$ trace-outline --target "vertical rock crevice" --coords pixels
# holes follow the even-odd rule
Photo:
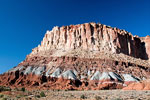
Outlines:
[[[142,39],[137,36],[134,36],[130,33],[124,30],[121,30],[117,28],[113,28],[105,25],[94,23],[86,23],[84,24],[75,25],[65,26],[59,27],[57,26],[52,29],[52,31],[47,31],[47,32],[40,45],[32,51],[31,55],[37,54],[41,52],[47,52],[51,50],[65,50],[65,51],[78,49],[90,51],[97,51],[102,52],[117,53],[115,54],[122,53],[133,57],[140,58],[146,60],[149,58],[150,58],[150,46],[149,48],[150,42],[149,43],[150,38],[148,35],[145,39],[145,41],[141,40]]]

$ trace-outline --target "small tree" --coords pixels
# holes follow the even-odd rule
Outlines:
[[[0,98],[3,98],[5,96],[2,94],[0,94]]]
[[[45,93],[42,91],[40,94],[41,97],[46,97]]]
[[[88,98],[84,95],[81,95],[80,97],[81,99],[85,99]]]
[[[25,88],[23,88],[25,87],[21,88],[21,91],[25,92]]]

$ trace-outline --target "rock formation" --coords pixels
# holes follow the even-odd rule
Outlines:
[[[48,52],[52,50],[63,50],[65,51],[78,49],[91,51],[95,52],[98,51],[102,52],[102,51],[106,52],[115,53],[121,53],[138,58],[145,59],[147,59],[147,54],[145,50],[145,43],[141,42],[140,38],[138,36],[134,36],[130,33],[124,30],[121,30],[116,28],[112,28],[105,25],[93,23],[84,23],[86,24],[74,25],[59,27],[57,27],[57,26],[52,29],[52,31],[47,31],[41,43],[37,48],[33,49],[32,53],[29,55],[41,54],[41,51],[43,55],[43,53]],[[148,40],[147,36],[146,39],[147,43],[149,43]]]
[[[27,56],[25,60],[4,74],[0,75],[0,85],[5,85],[15,87],[15,86],[35,88],[58,89],[76,89],[81,90],[86,89],[84,90],[93,89],[119,89],[129,85],[129,84],[134,82],[138,82],[144,79],[150,78],[149,57],[150,59],[150,36],[143,37],[134,36],[130,33],[124,30],[122,30],[97,23],[87,23],[83,24],[58,27],[54,27],[51,31],[47,31],[40,45],[32,50],[32,52]]]
[[[150,90],[150,80],[148,80],[150,79],[139,82],[135,82],[130,84],[126,87],[123,88],[123,90]]]
[[[150,57],[150,36],[146,36],[145,40],[145,44],[146,52],[148,56],[149,59]]]

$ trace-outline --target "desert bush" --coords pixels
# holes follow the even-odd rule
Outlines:
[[[26,95],[20,94],[15,97],[18,99],[24,97],[26,97]]]
[[[25,88],[23,88],[25,87],[21,88],[21,91],[25,92]]]
[[[81,95],[80,97],[81,99],[85,99],[88,98],[84,95]]]
[[[70,97],[74,97],[73,93],[72,95],[71,93]]]
[[[40,94],[41,97],[46,97],[45,93],[42,91]]]
[[[60,91],[60,89],[56,89],[58,90],[54,90],[56,91]]]
[[[3,91],[11,91],[11,88],[10,87],[0,86],[0,92]]]
[[[120,98],[115,98],[117,99],[113,99],[116,100],[123,100]]]
[[[0,92],[3,91],[4,91],[4,87],[0,86]]]
[[[40,95],[35,95],[36,98],[40,98]]]
[[[2,94],[0,94],[0,98],[3,98],[5,96]]]
[[[103,99],[99,96],[95,96],[95,99],[97,100],[101,100]]]
[[[22,97],[19,95],[15,97],[18,99]]]
[[[8,98],[3,98],[0,100],[8,100]]]
[[[14,89],[15,91],[19,91],[19,90],[16,86]]]
[[[28,91],[27,90],[27,95],[32,95],[32,92]]]

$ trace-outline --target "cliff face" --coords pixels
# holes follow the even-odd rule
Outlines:
[[[35,86],[40,88],[53,89],[76,89],[81,90],[86,89],[84,90],[91,89],[118,89],[122,88],[130,83],[150,78],[150,67],[149,69],[150,64],[148,60],[150,57],[150,36],[142,37],[134,36],[130,33],[124,30],[121,30],[117,28],[112,28],[105,25],[93,23],[87,23],[83,24],[58,27],[54,27],[51,31],[47,31],[40,45],[32,50],[31,54],[28,55],[25,60],[7,72],[0,76],[0,85],[15,86],[13,87],[19,86],[28,87],[30,88]]]
[[[52,50],[64,50],[64,51],[77,49],[80,48],[81,50],[96,51],[104,52],[117,53],[121,53],[138,58],[144,59],[148,59],[147,53],[146,52],[145,43],[143,42],[141,42],[140,38],[136,36],[134,36],[130,33],[124,30],[121,30],[116,28],[112,28],[105,25],[93,23],[84,23],[86,24],[72,25],[68,26],[58,27],[57,26],[52,29],[52,31],[47,31],[40,45],[32,51],[31,55],[33,54],[37,54],[42,52],[46,52]]]
[[[150,58],[150,36],[146,36],[145,41],[146,46],[145,44],[145,46],[147,55],[148,55],[148,58]]]

